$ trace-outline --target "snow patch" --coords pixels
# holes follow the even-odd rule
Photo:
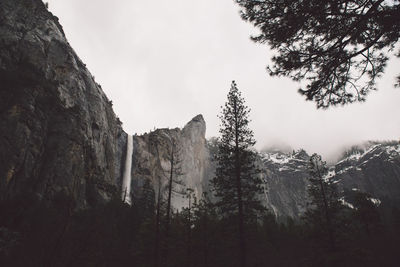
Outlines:
[[[392,160],[399,157],[400,155],[400,145],[397,145],[393,146],[386,146],[385,148],[386,152],[389,156],[389,159]]]
[[[328,179],[333,177],[337,174],[336,173],[334,169],[330,169],[332,170],[329,170],[327,174],[325,175],[325,179]]]
[[[362,153],[356,153],[352,154],[349,156],[341,160],[336,164],[339,164],[344,162],[353,161],[358,161],[359,159],[372,152],[374,152],[374,151],[382,146],[381,144],[377,144],[370,147]],[[381,153],[378,155],[373,156],[376,157],[381,155],[382,153]],[[369,159],[372,159],[373,157],[372,158]]]
[[[337,173],[337,174],[341,174],[346,172],[349,171],[349,170],[355,168],[353,166],[349,166],[349,167],[344,168],[346,169],[341,170],[338,172]]]
[[[386,150],[389,154],[394,153],[400,154],[400,145],[397,145],[393,146],[388,146],[387,145]]]
[[[381,204],[381,200],[375,198],[369,197],[368,200],[372,202],[375,206],[379,206]]]
[[[358,153],[354,153],[356,154],[353,154],[343,159],[336,163],[337,164],[338,164],[349,161],[356,161],[360,159],[362,155],[363,154]]]
[[[287,171],[292,170],[286,166],[282,167],[281,167],[277,170],[281,172],[282,171]]]
[[[348,207],[352,209],[356,209],[355,208],[352,204],[348,202],[347,202],[342,196],[339,200],[343,205]]]
[[[291,156],[280,153],[264,153],[263,156],[264,159],[271,162],[275,164],[285,164],[289,162],[291,158]]]

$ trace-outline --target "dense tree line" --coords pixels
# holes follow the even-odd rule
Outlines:
[[[0,266],[155,266],[154,248],[155,242],[155,210],[148,209],[151,205],[142,199],[134,201],[131,207],[117,198],[105,204],[88,209],[70,213],[69,196],[59,195],[56,202],[45,202],[37,200],[34,196],[25,195],[11,201],[3,201],[0,206]],[[248,224],[246,233],[247,255],[247,266],[397,266],[400,218],[400,211],[390,207],[390,213],[384,213],[369,202],[367,197],[360,195],[357,209],[345,208],[337,218],[342,222],[335,229],[335,249],[331,250],[325,231],[321,231],[321,227],[305,220],[297,221],[290,219],[278,223],[272,214],[266,213],[257,221]],[[216,208],[206,197],[199,200],[192,199],[191,207],[171,214],[168,263],[161,255],[159,266],[240,266],[236,256],[240,253],[235,236],[237,219],[219,216]],[[166,217],[164,211],[161,221],[160,247],[165,247],[165,227]]]

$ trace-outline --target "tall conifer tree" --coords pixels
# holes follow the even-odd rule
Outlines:
[[[323,236],[327,236],[329,247],[333,251],[336,247],[336,233],[338,228],[340,228],[340,223],[339,216],[343,206],[339,199],[339,194],[334,179],[328,177],[328,169],[325,162],[322,160],[321,156],[317,154],[313,154],[310,158],[309,165],[310,179],[309,177],[310,184],[308,191],[311,202],[311,208],[307,210],[304,217],[307,223],[311,225],[315,231]]]
[[[251,149],[255,144],[252,130],[248,127],[250,109],[246,106],[243,98],[234,81],[233,80],[228,96],[228,100],[225,104],[219,117],[221,119],[220,132],[216,157],[217,164],[216,175],[212,181],[213,188],[217,199],[216,205],[223,216],[237,218],[240,255],[240,266],[246,266],[246,237],[245,224],[256,218],[258,212],[264,209],[257,197],[262,191],[261,186],[261,181],[255,163],[255,154]]]

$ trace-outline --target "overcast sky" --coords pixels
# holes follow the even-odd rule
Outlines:
[[[242,21],[233,0],[158,0],[154,1],[124,0],[113,1],[99,0],[49,0],[49,8],[60,20],[70,44],[85,63],[114,105],[114,110],[123,123],[124,130],[131,134],[147,132],[155,127],[182,127],[196,114],[203,114],[207,124],[207,137],[218,135],[220,106],[224,104],[232,80],[236,81],[251,111],[251,127],[255,134],[258,149],[277,144],[306,149],[310,153],[317,152],[329,160],[346,146],[368,140],[400,139],[400,90],[393,87],[395,77],[400,71],[400,60],[394,57],[389,63],[384,76],[379,80],[377,92],[371,93],[365,103],[317,111],[314,103],[306,101],[296,92],[300,85],[288,79],[269,77],[265,69],[272,54],[268,47],[253,43],[248,37],[255,32],[252,26]]]

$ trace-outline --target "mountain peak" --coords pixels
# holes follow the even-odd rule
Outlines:
[[[205,121],[202,115],[203,114],[199,114],[197,115],[193,118],[191,120],[188,124],[192,122],[199,122],[205,124]]]
[[[206,126],[205,120],[201,114],[199,114],[193,118],[185,125],[183,129],[182,129],[185,135],[190,135],[192,140],[194,140],[199,136],[203,139],[205,138]]]
[[[193,118],[184,126],[183,130],[190,128],[200,128],[201,131],[205,133],[206,128],[206,124],[204,119],[202,115],[200,114]]]

